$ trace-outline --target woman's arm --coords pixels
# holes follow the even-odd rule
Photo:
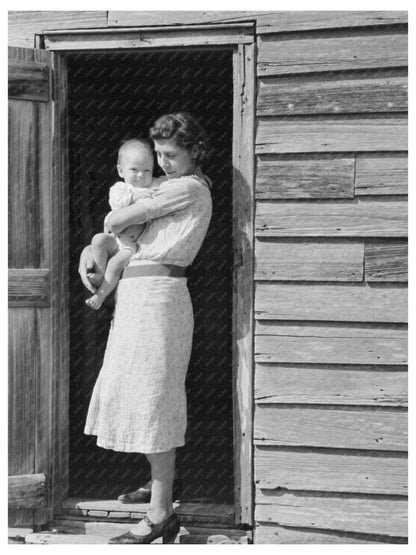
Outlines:
[[[201,186],[200,182],[191,176],[183,176],[183,177],[165,181],[160,186],[158,190],[154,191],[152,198],[147,198],[138,200],[132,205],[118,210],[110,215],[109,220],[110,229],[114,233],[119,233],[127,227],[133,224],[139,224],[162,217],[167,215],[184,209],[188,206],[193,203],[200,193]]]
[[[131,205],[117,210],[110,214],[107,222],[111,231],[114,233],[119,233],[129,226],[135,224],[140,224],[145,223],[147,208],[139,201]]]

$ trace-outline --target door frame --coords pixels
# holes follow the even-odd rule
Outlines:
[[[68,444],[69,374],[69,309],[68,265],[69,195],[67,101],[67,75],[66,56],[79,51],[98,52],[125,49],[135,51],[139,49],[172,50],[197,48],[211,50],[216,48],[233,50],[233,131],[232,152],[233,174],[233,285],[232,342],[235,525],[253,525],[254,502],[253,452],[254,370],[253,350],[254,330],[253,301],[254,297],[254,177],[255,91],[256,72],[254,23],[171,27],[124,28],[45,31],[36,37],[36,46],[53,51],[53,167],[55,231],[59,232],[56,256],[56,274],[60,280],[51,286],[59,296],[61,309],[57,317],[54,341],[56,378],[59,387],[55,388],[54,405],[59,405],[61,415],[55,424],[56,438],[52,487],[55,511],[59,513],[60,503],[68,496],[69,450]]]

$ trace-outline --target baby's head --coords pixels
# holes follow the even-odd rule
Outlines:
[[[153,170],[154,160],[150,145],[144,139],[134,139],[124,142],[119,150],[117,168],[119,176],[127,183],[136,187],[150,187],[153,179]]]

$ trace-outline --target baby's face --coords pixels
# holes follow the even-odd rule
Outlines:
[[[117,167],[119,176],[123,178],[125,182],[133,186],[146,188],[151,186],[153,175],[153,169],[154,161],[152,156],[143,149],[133,144],[122,153],[120,163]]]

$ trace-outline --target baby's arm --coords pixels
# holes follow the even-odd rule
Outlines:
[[[128,264],[132,255],[137,250],[124,245],[108,262],[107,265],[102,283],[95,294],[85,302],[91,307],[95,309],[99,309],[105,299],[114,289],[117,285],[124,269]]]
[[[116,210],[130,205],[133,201],[132,200],[132,194],[134,189],[133,185],[120,181],[114,184],[110,189],[109,194],[109,203],[112,210]]]

